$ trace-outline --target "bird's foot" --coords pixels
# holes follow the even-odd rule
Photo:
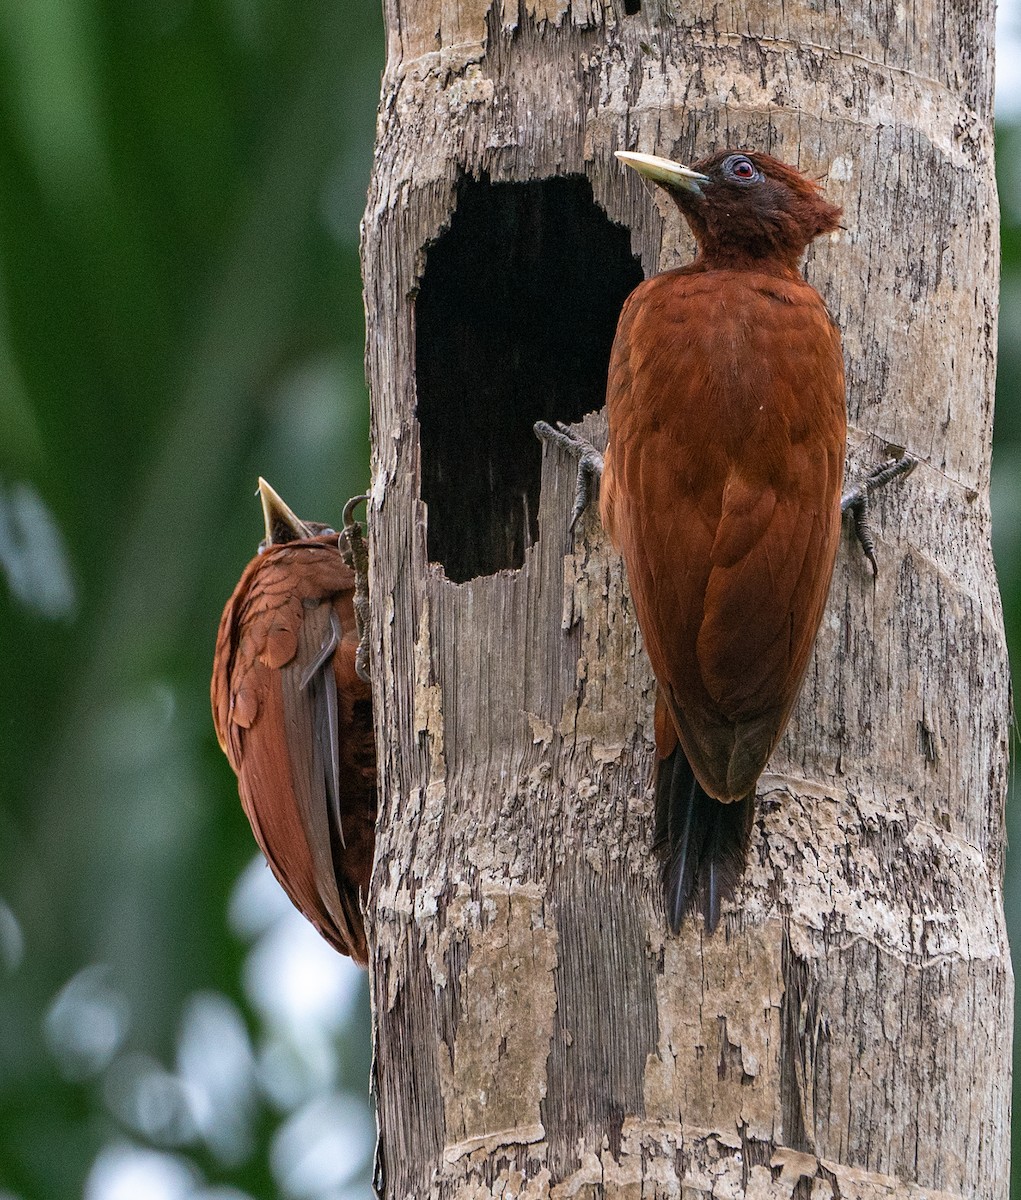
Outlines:
[[[355,668],[358,675],[364,682],[370,682],[368,644],[369,595],[368,584],[368,553],[361,524],[354,519],[353,512],[357,505],[368,500],[368,495],[358,495],[349,500],[343,510],[344,527],[338,543],[342,556],[355,575],[355,585],[353,599],[354,614],[359,640],[355,658]]]
[[[592,443],[571,431],[562,421],[556,429],[543,421],[537,421],[533,427],[536,436],[541,440],[558,446],[578,460],[576,492],[569,529],[573,531],[580,517],[592,500],[604,467],[604,455]]]
[[[874,576],[878,575],[878,566],[875,553],[875,544],[869,519],[869,499],[872,493],[897,478],[907,476],[917,464],[918,460],[905,452],[898,458],[874,466],[867,475],[843,495],[841,501],[841,514],[850,513],[853,520],[855,535],[864,553],[870,562]]]

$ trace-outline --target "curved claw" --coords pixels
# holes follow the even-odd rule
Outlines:
[[[869,502],[867,492],[853,501],[845,510],[842,505],[842,512],[850,511],[852,517],[855,536],[863,552],[871,564],[872,572],[874,577],[878,576],[878,564],[875,553],[875,544],[869,519]]]
[[[592,501],[604,468],[604,455],[591,442],[572,432],[566,424],[559,422],[556,430],[545,421],[537,421],[532,428],[539,439],[558,446],[578,461],[575,497],[569,527],[573,532],[582,514]]]
[[[869,498],[874,491],[899,477],[906,477],[918,465],[918,459],[905,452],[901,457],[877,465],[870,470],[864,479],[845,492],[841,499],[841,514],[851,513],[854,524],[855,535],[864,553],[871,564],[874,577],[878,575],[878,565],[875,552],[875,544],[869,520]]]
[[[846,513],[862,502],[867,500],[871,493],[898,477],[909,475],[918,464],[918,459],[906,453],[900,457],[874,466],[862,480],[843,494],[841,501],[841,512]]]
[[[354,509],[361,503],[367,503],[369,499],[369,494],[361,494],[353,497],[348,500],[343,509],[342,518],[345,529],[354,525],[353,516]]]

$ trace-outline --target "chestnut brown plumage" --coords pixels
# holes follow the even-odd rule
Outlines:
[[[272,870],[294,904],[335,948],[365,965],[367,952],[361,903],[367,891],[373,859],[376,806],[376,773],[370,689],[355,670],[359,636],[355,615],[355,575],[341,553],[344,534],[299,519],[264,480],[259,480],[267,533],[258,555],[248,564],[224,610],[217,637],[210,697],[217,737],[238,778],[240,798],[254,834]]]
[[[799,261],[811,240],[836,228],[840,212],[805,175],[763,153],[724,151],[687,168],[649,155],[617,155],[670,193],[693,232],[699,252],[692,263],[639,284],[623,307],[611,355],[607,394],[609,438],[601,487],[601,520],[623,557],[644,641],[658,682],[656,825],[669,923],[675,931],[698,899],[710,932],[745,866],[756,783],[787,722],[801,686],[828,592],[839,539],[846,426],[844,375],[839,333],[819,294],[801,276]]]

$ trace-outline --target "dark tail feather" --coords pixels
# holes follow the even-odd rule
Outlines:
[[[745,867],[754,813],[754,792],[740,801],[725,804],[708,795],[698,782],[679,744],[671,754],[659,762],[656,783],[656,809],[655,850],[663,860],[662,876],[667,916],[671,931],[678,932],[685,917],[699,897],[708,932],[713,933],[719,921],[721,902],[732,895]]]

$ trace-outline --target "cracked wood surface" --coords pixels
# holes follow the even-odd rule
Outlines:
[[[927,2],[904,9],[868,1],[846,12],[804,1],[779,6],[645,3],[634,17],[601,0],[386,0],[388,54],[363,246],[373,415],[372,640],[380,772],[380,830],[370,912],[382,1195],[395,1198],[476,1197],[954,1198],[1007,1196],[1012,982],[1001,904],[1009,686],[1002,623],[990,548],[988,492],[995,339],[997,233],[991,131],[993,5]],[[827,196],[845,206],[844,228],[810,253],[807,270],[843,329],[851,426],[849,472],[902,445],[923,460],[911,478],[877,499],[878,581],[845,536],[822,629],[795,716],[761,783],[750,869],[724,927],[706,941],[697,922],[668,937],[649,849],[652,684],[620,565],[591,513],[568,535],[574,470],[560,452],[544,449],[539,534],[522,567],[455,586],[427,558],[415,410],[414,299],[428,244],[448,226],[461,172],[509,181],[584,173],[610,218],[627,226],[647,274],[688,260],[692,243],[671,205],[615,166],[616,147],[691,159],[725,145],[763,148],[824,179]]]

